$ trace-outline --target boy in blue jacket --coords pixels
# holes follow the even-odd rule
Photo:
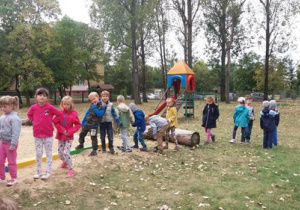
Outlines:
[[[262,130],[263,128],[263,148],[266,149],[272,149],[273,139],[273,134],[276,127],[275,120],[276,111],[270,110],[269,105],[270,105],[269,101],[263,101],[263,109],[260,113],[260,126]]]
[[[275,124],[276,126],[273,133],[273,142],[274,146],[277,146],[278,145],[277,140],[277,128],[279,124],[280,120],[280,113],[277,107],[277,104],[275,100],[272,100],[268,103],[270,103],[269,108],[271,110],[275,111],[276,115],[275,116]]]
[[[147,146],[143,138],[143,134],[145,130],[146,126],[145,125],[145,116],[142,110],[137,109],[136,105],[134,103],[130,103],[129,106],[134,115],[135,120],[132,124],[133,127],[136,127],[136,130],[133,137],[134,143],[135,143],[133,147],[131,148],[139,148],[138,144],[138,140],[141,143],[142,147],[141,149],[140,147],[140,151],[147,151]]]
[[[238,127],[241,127],[241,143],[245,142],[249,120],[250,119],[249,110],[245,105],[245,98],[243,97],[239,97],[238,99],[239,105],[235,107],[233,116],[234,122],[234,126],[233,131],[232,138],[230,141],[230,143],[235,143],[236,133]]]
[[[105,104],[100,102],[99,95],[95,92],[91,92],[88,97],[91,102],[90,106],[86,112],[81,124],[82,128],[80,133],[79,136],[79,145],[74,148],[76,149],[80,149],[84,148],[85,136],[90,132],[92,143],[92,147],[93,149],[89,156],[93,156],[97,155],[98,145],[97,132],[99,124],[106,110]]]

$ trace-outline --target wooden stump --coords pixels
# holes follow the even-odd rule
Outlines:
[[[180,129],[176,129],[175,132],[176,138],[178,142],[178,144],[190,146],[194,146],[200,143],[200,136],[198,132],[191,131]],[[147,126],[146,130],[143,135],[143,136],[145,139],[154,140],[153,138],[153,134],[152,129],[150,126]],[[170,138],[169,142],[174,142],[174,138]]]

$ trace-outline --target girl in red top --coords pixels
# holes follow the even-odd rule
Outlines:
[[[57,108],[48,103],[49,93],[47,89],[43,88],[37,88],[35,95],[36,100],[36,104],[32,105],[27,113],[27,117],[32,121],[33,125],[33,134],[35,143],[36,155],[36,162],[37,172],[34,176],[34,179],[39,179],[40,177],[44,180],[48,179],[51,175],[52,159],[53,132],[53,120],[54,116],[60,116],[61,114]],[[43,153],[43,147],[45,148],[46,156],[47,157],[46,170],[45,174],[41,174],[42,159]]]
[[[55,125],[57,129],[57,134],[55,138],[59,140],[58,145],[58,153],[61,160],[63,161],[59,167],[62,168],[68,168],[68,171],[67,176],[69,177],[73,177],[75,173],[74,173],[72,160],[71,157],[70,152],[73,140],[73,134],[77,132],[80,128],[81,126],[79,118],[77,113],[74,109],[74,103],[72,97],[68,96],[66,96],[62,98],[61,102],[60,107],[62,110],[60,111],[62,115],[57,121],[55,118]]]

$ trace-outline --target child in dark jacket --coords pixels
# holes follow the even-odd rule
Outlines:
[[[277,146],[278,145],[277,140],[277,128],[279,124],[280,118],[280,113],[277,107],[277,104],[275,100],[271,100],[270,103],[270,107],[269,105],[270,110],[271,110],[275,111],[276,115],[275,116],[275,122],[276,128],[274,129],[273,138],[273,142],[274,146]]]
[[[272,149],[273,136],[274,130],[276,127],[275,122],[275,118],[276,112],[272,110],[269,109],[269,101],[264,101],[263,104],[263,109],[260,113],[260,126],[264,133],[263,134],[263,148],[268,149]]]
[[[100,102],[99,94],[95,92],[91,92],[88,97],[91,102],[90,106],[86,112],[81,124],[82,128],[82,129],[79,135],[79,142],[80,144],[74,149],[80,149],[84,148],[84,145],[85,139],[84,139],[88,132],[90,132],[92,143],[92,147],[93,149],[89,156],[93,156],[97,155],[98,146],[97,133],[98,127],[102,117],[104,114],[106,110],[106,104]]]
[[[212,134],[211,131],[212,128],[216,128],[216,120],[218,119],[219,115],[219,111],[218,106],[214,103],[214,99],[211,97],[207,97],[206,102],[206,104],[203,110],[202,125],[205,129],[206,135],[206,142],[203,144],[209,144],[210,137],[214,143],[215,141],[215,135]]]
[[[129,107],[134,115],[135,120],[132,124],[133,127],[136,127],[136,130],[133,136],[134,143],[135,143],[133,147],[131,148],[139,148],[138,144],[138,140],[141,143],[142,147],[141,149],[140,147],[140,151],[147,151],[147,146],[143,138],[143,134],[145,130],[146,126],[145,125],[145,116],[142,110],[137,109],[136,105],[134,103],[130,103],[129,106]]]

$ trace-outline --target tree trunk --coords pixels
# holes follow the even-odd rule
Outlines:
[[[225,75],[226,67],[226,63],[225,65],[226,59],[226,26],[225,28],[226,20],[226,15],[224,10],[221,19],[221,24],[220,28],[221,34],[221,49],[222,47],[221,56],[221,62],[220,79],[220,89],[221,101],[225,101],[225,81],[226,73]]]
[[[23,104],[21,94],[19,88],[19,75],[16,75],[15,78],[15,89],[17,93],[19,100],[19,104],[21,108]]]
[[[268,100],[268,89],[269,71],[269,66],[270,48],[270,0],[266,0],[266,43],[265,66],[265,70],[264,87],[264,100]]]
[[[229,96],[230,88],[230,79],[231,67],[231,63],[230,46],[232,44],[228,44],[227,49],[228,47],[227,52],[227,66],[225,82],[225,93],[226,103],[229,104],[230,102]]]
[[[147,102],[147,98],[146,91],[147,87],[146,86],[146,67],[145,54],[144,37],[143,29],[141,29],[140,37],[141,43],[140,42],[141,46],[141,53],[140,57],[141,55],[142,65],[141,67],[142,71],[142,84],[143,98],[143,102]]]
[[[200,136],[198,132],[191,131],[180,129],[176,129],[175,132],[176,138],[179,144],[184,145],[191,146],[195,146],[199,144],[200,142]],[[144,138],[146,139],[153,140],[152,128],[149,126],[147,126],[146,130],[143,135]],[[168,141],[173,142],[174,142],[174,140],[172,138]]]
[[[190,68],[192,68],[192,36],[192,27],[193,23],[192,16],[192,4],[191,0],[188,0],[187,3],[188,20],[187,21],[187,53],[187,63]]]
[[[131,13],[132,17],[131,22],[131,31],[132,57],[132,69],[133,87],[133,92],[134,100],[135,104],[141,104],[140,96],[139,93],[140,93],[139,88],[139,78],[137,64],[137,54],[136,56],[137,51],[137,47],[136,40],[137,42],[136,35],[137,26],[136,21],[136,0],[132,0],[131,5]]]

